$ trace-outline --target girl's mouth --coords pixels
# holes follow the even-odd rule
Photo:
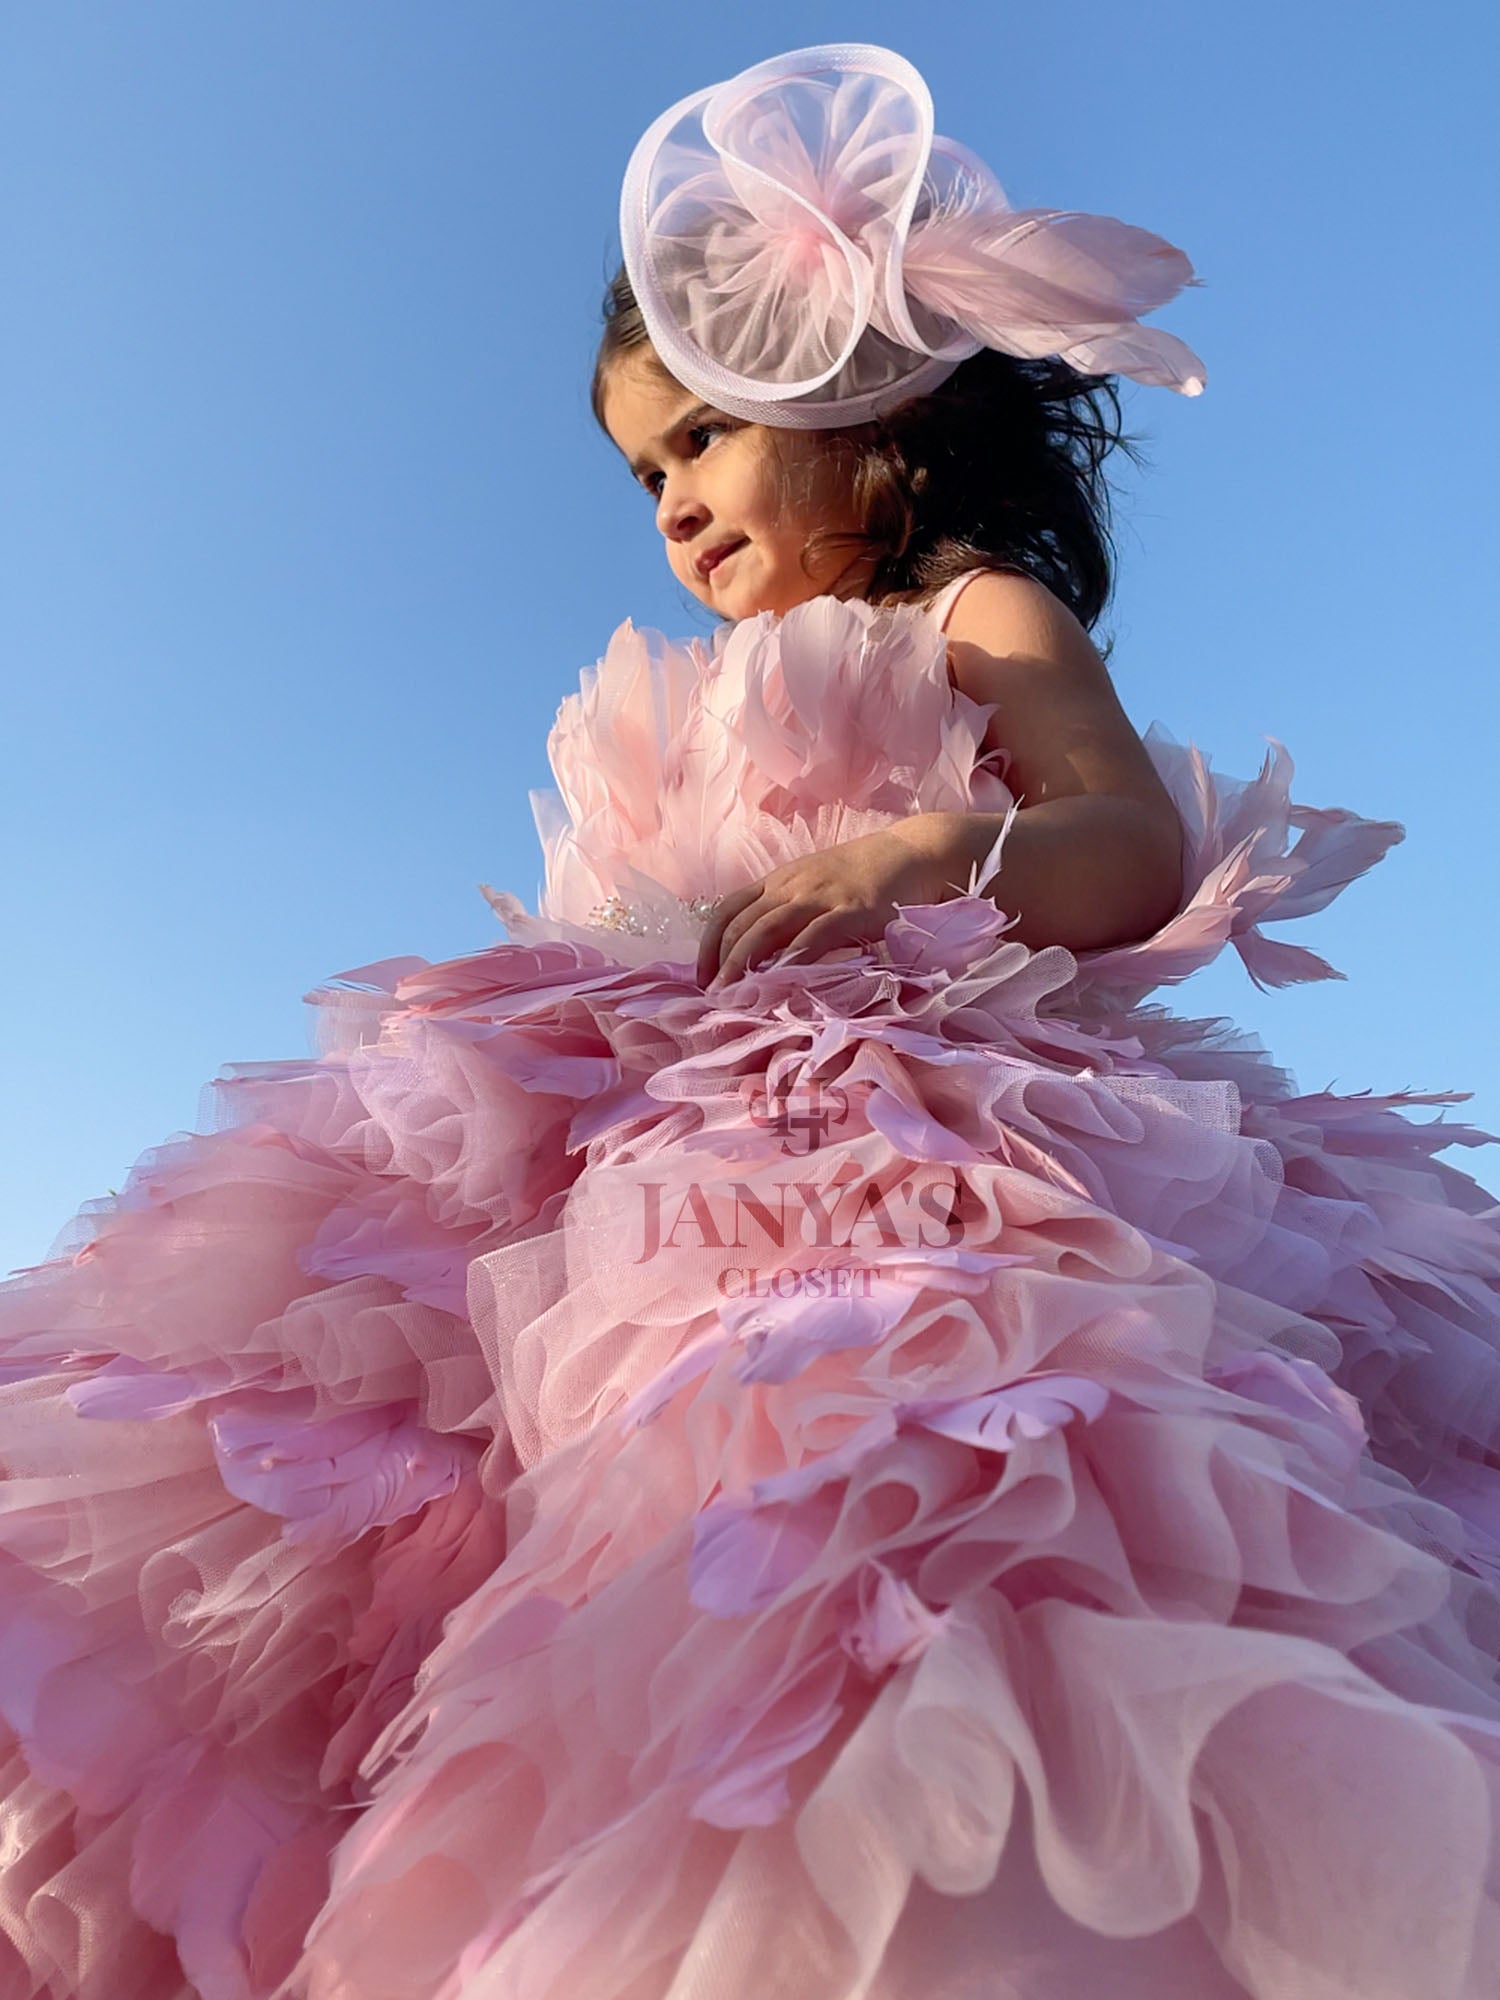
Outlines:
[[[740,538],[733,542],[722,545],[719,549],[711,550],[700,560],[699,567],[700,575],[706,580],[718,571],[723,564],[745,546],[746,538]]]

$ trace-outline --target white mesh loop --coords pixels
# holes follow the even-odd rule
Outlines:
[[[865,421],[939,385],[962,361],[986,346],[1019,356],[1061,355],[1086,372],[1126,374],[1194,396],[1204,387],[1203,364],[1180,339],[1138,323],[1138,316],[1198,282],[1185,255],[1158,236],[1107,217],[1052,210],[1015,211],[989,167],[967,149],[934,133],[931,95],[917,70],[892,50],[840,43],[790,52],[685,98],[653,122],[632,153],[621,193],[621,233],[626,269],[654,348],[672,376],[727,413],[787,428],[836,428]]]

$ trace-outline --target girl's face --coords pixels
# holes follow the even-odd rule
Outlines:
[[[867,583],[874,561],[849,543],[802,562],[803,545],[815,530],[857,531],[862,526],[832,475],[833,468],[812,434],[771,428],[720,414],[665,373],[650,348],[636,348],[621,356],[610,369],[602,401],[606,427],[656,508],[656,523],[666,542],[668,566],[693,595],[725,619],[741,619],[765,610],[780,614],[821,594],[860,595]]]

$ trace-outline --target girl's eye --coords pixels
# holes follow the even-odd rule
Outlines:
[[[688,441],[694,448],[694,456],[702,451],[713,437],[730,432],[735,427],[725,420],[707,420],[691,427],[687,434]],[[663,476],[659,471],[645,475],[640,481],[642,488],[653,498],[659,497]]]

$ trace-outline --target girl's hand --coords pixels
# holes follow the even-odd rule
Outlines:
[[[794,944],[804,955],[814,958],[840,946],[875,943],[896,913],[896,905],[935,903],[959,891],[953,881],[955,849],[951,814],[921,814],[785,864],[758,882],[722,895],[700,943],[697,972],[700,984],[737,978],[747,969]]]

